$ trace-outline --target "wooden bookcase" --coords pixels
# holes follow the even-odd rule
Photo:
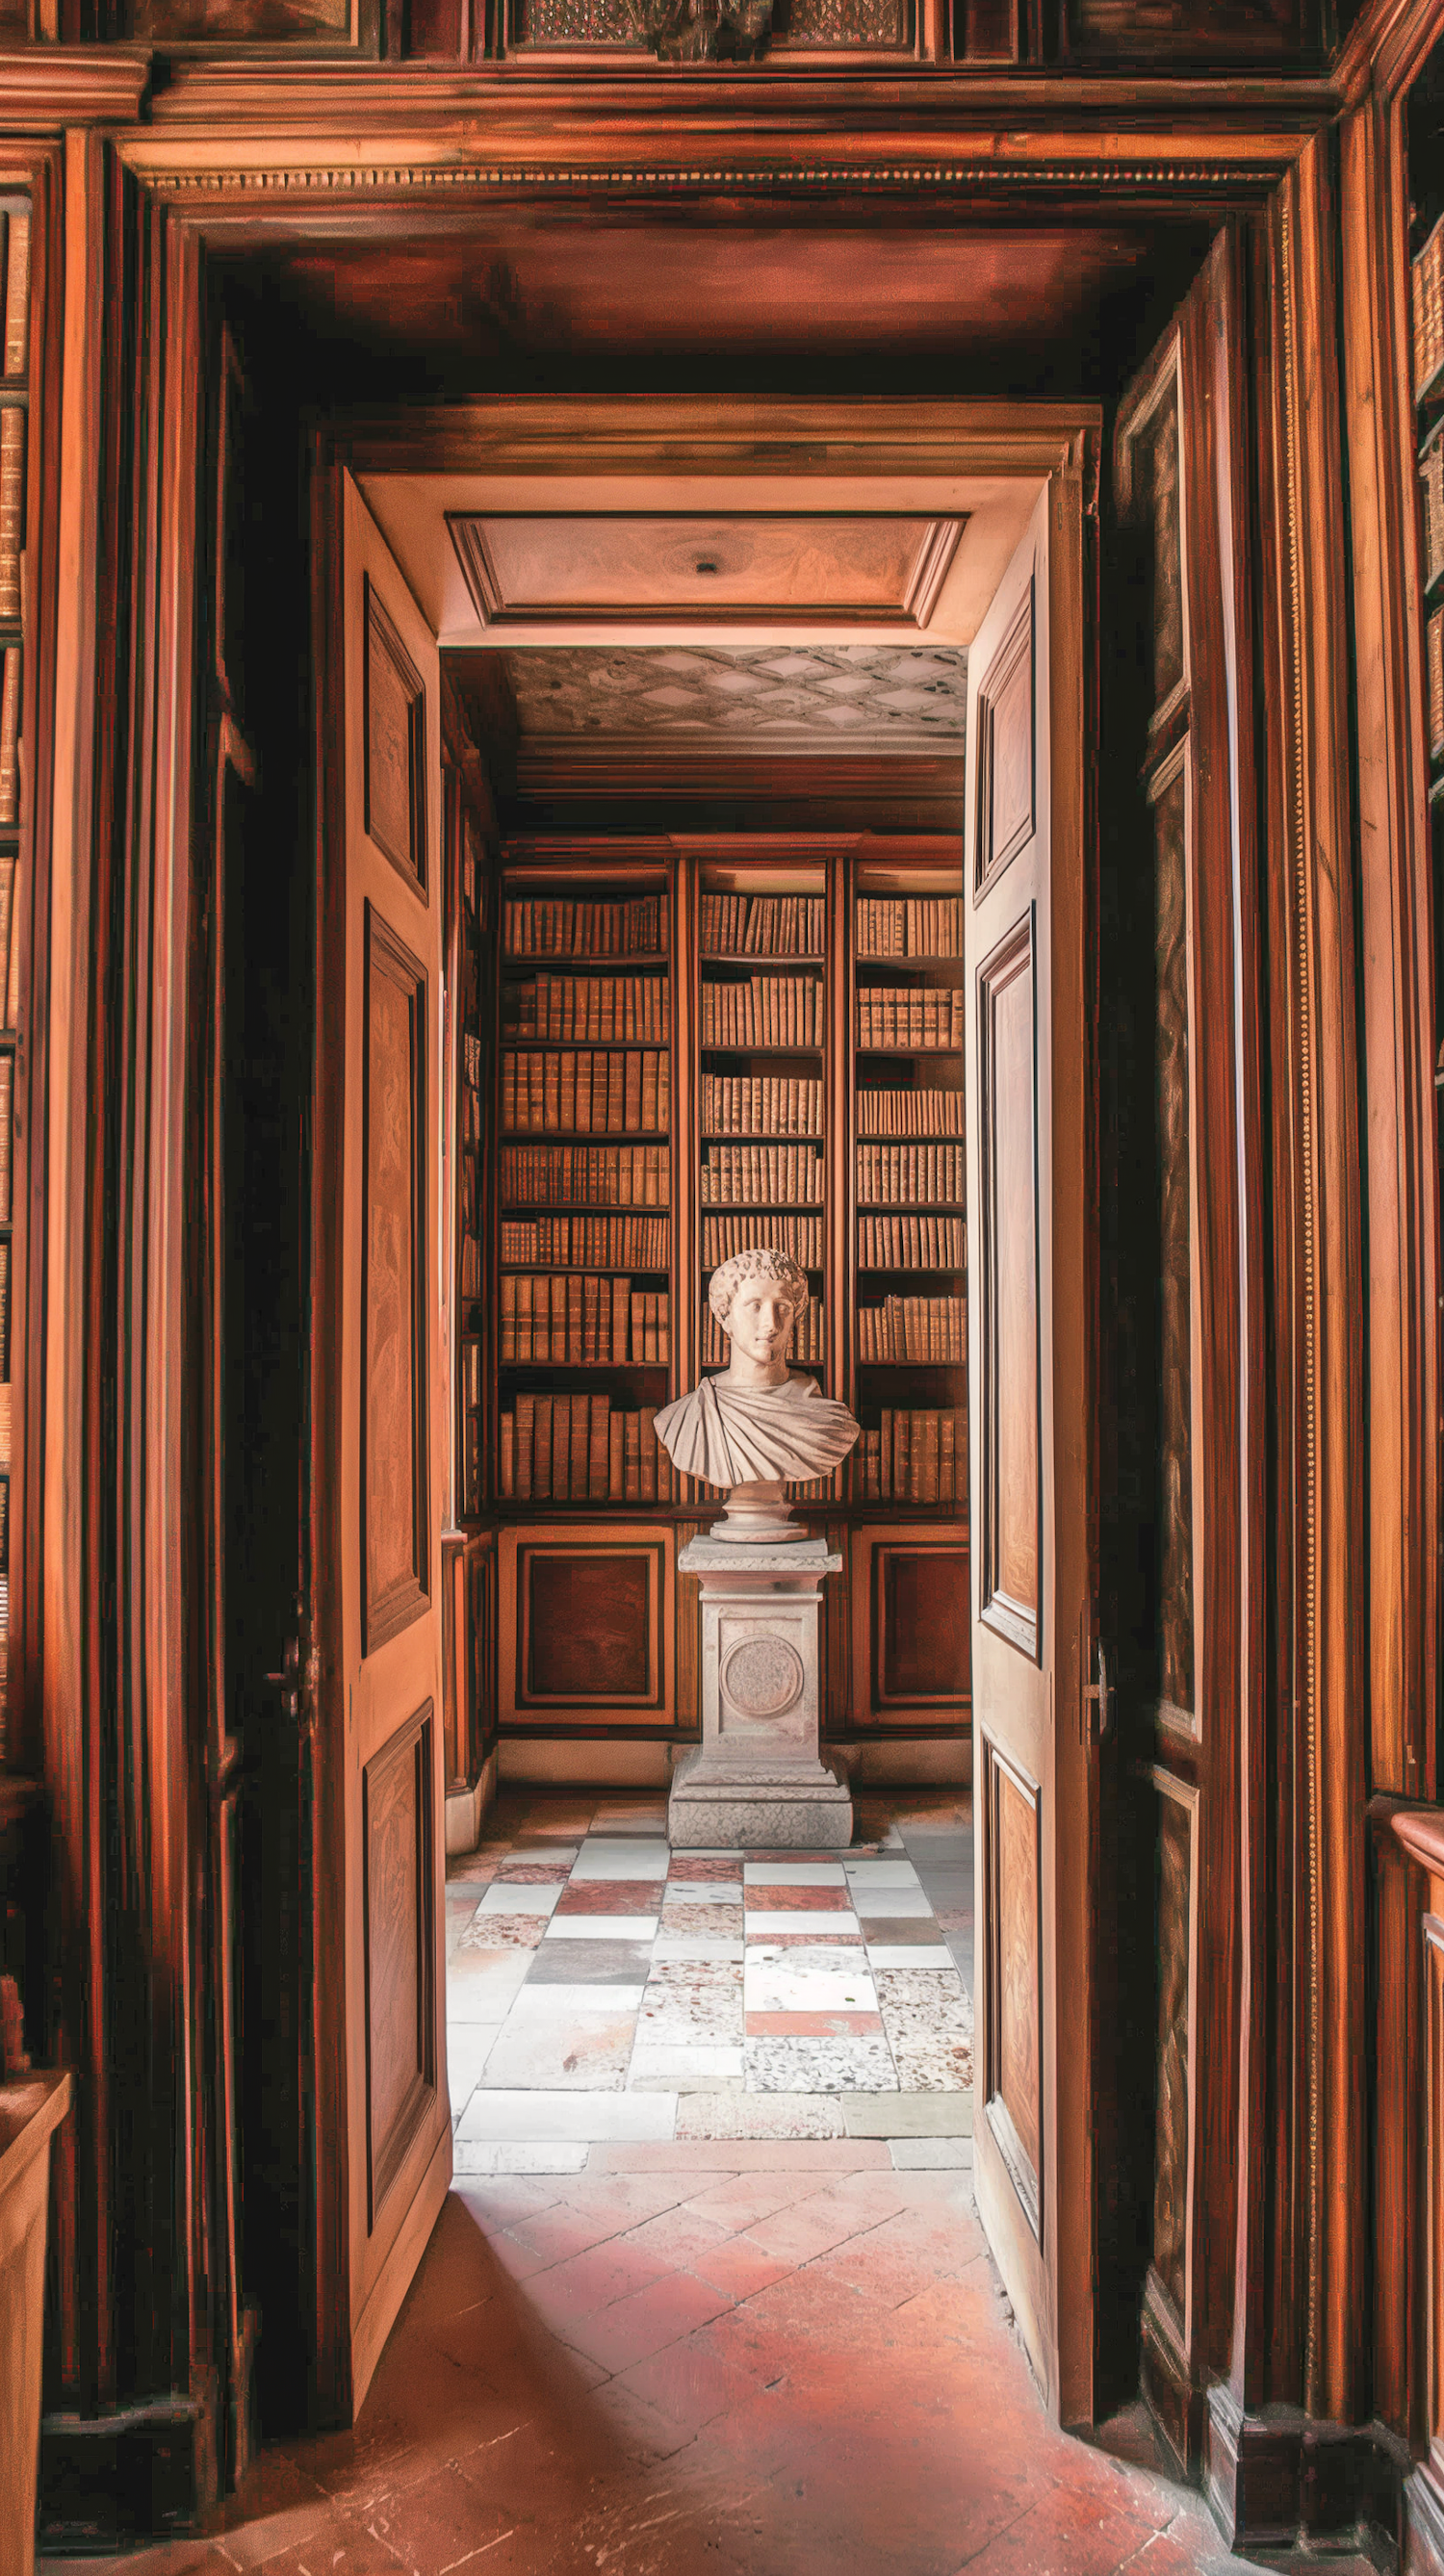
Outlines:
[[[726,1360],[707,1294],[717,1262],[759,1240],[790,1250],[808,1274],[811,1298],[794,1359],[856,1411],[865,1435],[853,1459],[823,1484],[798,1490],[846,1561],[828,1608],[829,1725],[834,1735],[961,1734],[969,1719],[960,843],[791,835],[509,843],[499,855],[484,990],[494,996],[490,1098],[459,1114],[460,1259],[479,1210],[481,1295],[460,1305],[464,1384],[465,1516],[495,1521],[499,1552],[497,1704],[504,1730],[685,1735],[696,1725],[695,1601],[675,1556],[721,1501],[676,1475],[650,1428],[656,1409]],[[467,1126],[494,1145],[468,1174]]]
[[[25,702],[24,593],[22,566],[26,546],[27,460],[30,443],[31,242],[32,212],[29,193],[0,194],[0,280],[4,294],[3,344],[0,348],[0,1762],[5,1756],[9,1668],[12,1448],[20,1384],[12,1321],[16,1299],[16,1182],[14,1138],[21,993],[22,827],[21,712]]]
[[[1408,155],[1412,333],[1409,366],[1418,455],[1419,567],[1422,759],[1426,784],[1433,937],[1436,1120],[1441,1161],[1444,1165],[1444,44],[1436,45],[1409,91],[1404,110]],[[1444,1451],[1441,1447],[1435,1473],[1444,1478]]]

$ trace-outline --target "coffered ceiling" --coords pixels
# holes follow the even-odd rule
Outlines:
[[[515,705],[519,740],[526,752],[557,739],[707,750],[730,746],[757,752],[962,752],[966,720],[966,654],[952,649],[914,650],[862,646],[768,646],[737,650],[701,645],[635,650],[537,649],[502,656]]]

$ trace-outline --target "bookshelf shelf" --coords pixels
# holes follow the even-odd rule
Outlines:
[[[604,970],[610,975],[645,971],[666,972],[670,964],[669,953],[662,951],[573,954],[556,951],[509,951],[504,954],[501,962],[504,970],[515,968],[534,969],[540,967],[553,971],[583,975],[596,975]]]

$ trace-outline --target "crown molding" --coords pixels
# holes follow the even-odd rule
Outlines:
[[[142,45],[36,46],[0,47],[0,131],[8,135],[56,135],[71,127],[135,125],[149,101],[153,59],[151,48]]]

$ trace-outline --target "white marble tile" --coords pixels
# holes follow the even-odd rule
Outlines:
[[[682,1880],[669,1879],[666,1887],[665,1902],[668,1908],[700,1904],[713,1904],[740,1908],[743,1904],[743,1888],[740,1881]]]
[[[617,1984],[529,1979],[517,1994],[510,2018],[524,2015],[537,2022],[563,2021],[593,2015],[610,2016],[635,2015],[643,1989],[641,1982]]]
[[[855,1875],[850,1883],[853,1905],[859,1916],[876,1915],[898,1919],[929,1916],[933,1906],[919,1883],[909,1886],[888,1884],[875,1886]]]
[[[971,2037],[973,2028],[972,2004],[957,1969],[901,1967],[881,1970],[876,1976],[877,1990],[884,2010],[899,2007],[928,2008],[951,2028],[955,2027]]]
[[[747,1933],[754,1939],[760,1936],[784,1934],[810,1934],[820,1938],[858,1937],[860,1926],[856,1913],[845,1910],[829,1910],[824,1913],[806,1911],[767,1911],[748,1906],[746,1918]]]
[[[531,2014],[523,1994],[493,2044],[480,2081],[483,2090],[576,2090],[591,2093],[620,2091],[624,2085],[636,2033],[636,2012],[555,2016]]]
[[[490,1914],[550,1914],[558,1902],[563,1882],[543,1885],[497,1881],[487,1890],[477,1910],[477,1920],[482,1923]]]
[[[669,2140],[675,2132],[677,2094],[523,2089],[508,2091],[478,2089],[471,2097],[457,2131],[458,2146],[476,2141],[579,2140],[591,2142]]]
[[[847,1879],[854,1889],[880,1887],[903,1888],[920,1888],[921,1882],[913,1865],[905,1860],[868,1857],[843,1862]]]
[[[668,1847],[662,1838],[635,1839],[607,1836],[589,1836],[578,1856],[572,1872],[572,1882],[602,1879],[633,1880],[648,1878],[665,1878],[668,1864]]]
[[[531,1949],[511,1947],[500,1949],[463,1948],[447,1965],[446,2004],[448,2026],[497,2022],[505,2018],[525,1979],[531,1958]]]
[[[945,1944],[868,1944],[867,1957],[873,1972],[883,1969],[944,1969],[954,1967],[952,1956]]]
[[[651,1941],[656,1929],[657,1918],[652,1915],[569,1915],[551,1919],[546,1928],[547,1939],[603,1939],[619,1942]]]
[[[678,2095],[727,2091],[742,2092],[745,2074],[744,2047],[719,2044],[650,2042],[639,2039],[634,2047],[626,2081],[628,2091],[675,2091]]]
[[[795,2038],[765,2037],[745,2040],[748,2093],[785,2092],[791,2093],[896,2092],[897,2077],[885,2039],[868,2037]]]
[[[447,2033],[447,2070],[451,2109],[454,2118],[460,2114],[480,2077],[491,2045],[503,2025],[499,2018],[493,2021],[471,2023],[449,2022]]]
[[[653,1946],[654,1961],[691,1962],[743,1962],[747,1946],[740,1934],[734,1939],[718,1935],[696,1936],[672,1931],[664,1927],[658,1934]]]
[[[903,2137],[889,2140],[889,2152],[895,2170],[962,2169],[971,2170],[973,2163],[972,2139],[933,2137]]]
[[[744,1969],[733,1962],[655,1962],[642,1996],[637,2032],[638,2044],[740,2045],[744,2033]]]
[[[846,1884],[844,1869],[840,1862],[796,1862],[774,1863],[746,1862],[744,1868],[744,1877],[747,1887],[775,1885],[814,1886],[842,1886]]]
[[[773,1969],[782,1974],[816,1977],[838,1976],[872,1982],[868,1954],[861,1943],[829,1943],[820,1938],[815,1942],[771,1945],[755,1941],[747,1944],[746,1959],[749,1983],[754,1974]]]
[[[577,2173],[586,2169],[590,2149],[587,2142],[514,2141],[490,2143],[458,2139],[453,2146],[453,2175],[462,2182],[467,2176]]]
[[[825,2094],[727,2093],[683,2095],[678,2104],[676,2137],[728,2140],[774,2140],[842,2137],[845,2133],[839,2104]]]
[[[789,1964],[757,1963],[755,1953],[748,1960],[745,1975],[745,2007],[747,2012],[877,2012],[878,2006],[874,1982],[863,1966],[854,1972],[830,1973],[795,1969],[791,1961],[796,1954],[785,1954]]]
[[[973,2083],[973,2017],[971,2003],[955,1971],[881,1971],[877,1980],[881,2014],[902,2090],[909,2093],[940,2093],[970,2091]]]
[[[539,1943],[548,1927],[549,1915],[536,1911],[491,1912],[480,1921],[474,1919],[457,1945],[455,1956],[458,1960],[474,1949],[497,1951],[506,1948],[529,1950]]]

